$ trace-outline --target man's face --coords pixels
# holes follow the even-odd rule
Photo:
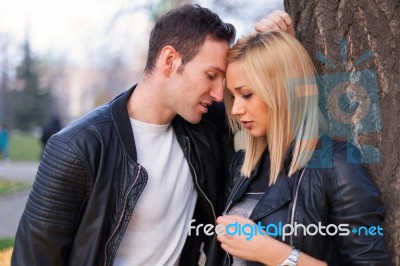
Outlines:
[[[177,114],[181,116],[186,120],[194,124],[200,122],[203,114],[207,113],[209,107],[213,101],[222,101],[223,97],[223,81],[225,77],[227,62],[226,58],[229,47],[229,43],[225,41],[218,41],[208,38],[200,48],[198,52],[184,67],[183,71],[179,72],[175,72],[170,81],[167,91],[167,101],[171,109]]]

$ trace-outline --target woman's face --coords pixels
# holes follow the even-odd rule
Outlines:
[[[242,76],[242,69],[240,63],[236,62],[233,62],[228,64],[226,75],[226,80],[229,96],[232,97],[233,103],[231,113],[236,116],[241,123],[242,127],[247,129],[252,136],[257,137],[266,136],[268,127],[269,117],[269,109],[267,105],[258,95],[254,93]]]

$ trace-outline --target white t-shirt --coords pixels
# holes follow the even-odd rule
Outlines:
[[[188,163],[176,138],[172,125],[157,125],[141,122],[130,118],[137,152],[138,163],[144,167],[148,175],[148,181],[134,209],[133,214],[118,249],[114,262],[114,266],[155,265],[177,265],[188,233],[190,221],[193,215],[197,197]]]

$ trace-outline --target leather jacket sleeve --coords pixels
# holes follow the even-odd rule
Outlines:
[[[73,242],[73,237],[77,228],[84,205],[88,184],[87,178],[88,172],[85,167],[84,161],[73,148],[65,141],[55,136],[53,136],[49,141],[44,151],[42,159],[25,209],[18,227],[12,259],[12,265],[50,265],[54,266],[61,265],[68,265],[69,257],[69,251]]]
[[[329,193],[330,215],[331,224],[348,224],[349,235],[345,236],[341,236],[335,235],[335,241],[340,251],[343,265],[392,265],[389,253],[385,245],[384,236],[379,234],[385,214],[385,207],[381,201],[379,188],[374,183],[368,170],[361,164],[361,156],[357,148],[350,144],[342,144],[333,149],[333,167],[330,169],[332,178],[329,185],[330,189]],[[374,227],[371,232],[367,230]],[[382,234],[387,233],[382,229]]]

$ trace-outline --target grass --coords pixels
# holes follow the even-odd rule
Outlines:
[[[3,196],[13,193],[17,191],[23,190],[28,188],[32,185],[30,183],[22,181],[19,181],[7,180],[0,177],[0,197]]]
[[[14,238],[3,238],[1,239],[0,240],[0,266],[10,266],[12,253],[14,242]]]
[[[3,250],[13,247],[15,238],[0,238],[0,250]]]
[[[39,161],[41,155],[42,149],[40,141],[38,138],[31,134],[18,133],[20,134],[11,134],[10,139],[9,147],[10,159],[13,161]]]

